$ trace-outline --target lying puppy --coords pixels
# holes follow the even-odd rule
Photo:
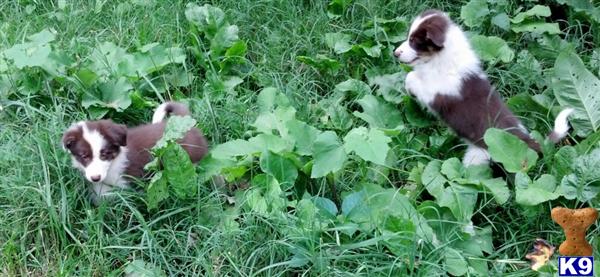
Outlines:
[[[115,188],[129,188],[130,177],[140,178],[144,176],[144,166],[154,158],[149,151],[162,136],[166,125],[165,118],[170,115],[188,116],[190,111],[181,103],[168,102],[159,106],[153,116],[152,124],[148,124],[129,129],[124,125],[114,123],[110,120],[88,121],[75,122],[64,134],[62,140],[64,148],[70,152],[74,168],[80,169],[85,176],[92,184],[92,197],[95,203]],[[178,142],[188,154],[192,162],[197,162],[203,158],[207,152],[207,141],[197,128],[193,128]]]
[[[437,115],[469,145],[463,160],[464,165],[489,164],[490,158],[483,137],[488,128],[497,128],[506,130],[527,143],[531,149],[541,152],[540,145],[530,136],[528,131],[508,108],[491,85],[481,67],[480,62],[463,31],[443,12],[435,10],[427,10],[415,19],[411,25],[408,36],[408,40],[404,42],[394,51],[394,55],[402,62],[410,65],[414,68],[405,78],[405,88],[433,113]],[[556,117],[554,129],[548,136],[555,143],[565,137],[569,129],[567,118],[573,109],[565,109]]]

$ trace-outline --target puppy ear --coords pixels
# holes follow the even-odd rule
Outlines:
[[[446,32],[448,28],[449,22],[445,15],[434,15],[429,19],[422,23],[423,29],[425,29],[426,34],[426,38],[433,43],[436,47],[443,48],[445,40]]]
[[[125,125],[121,124],[117,124],[113,123],[114,124],[111,124],[105,129],[107,138],[109,140],[113,143],[120,146],[126,146],[127,142],[127,128]]]
[[[434,45],[440,48],[444,47],[445,37],[445,31],[441,28],[437,27],[439,26],[432,25],[427,30],[426,34],[426,38],[430,40]]]

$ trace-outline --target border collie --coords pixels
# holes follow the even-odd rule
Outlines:
[[[181,103],[169,102],[160,105],[155,112],[151,123],[128,129],[125,125],[117,124],[110,120],[88,121],[83,121],[75,123],[65,131],[62,140],[63,147],[71,154],[73,166],[79,169],[92,184],[92,199],[95,203],[116,188],[129,188],[130,177],[140,178],[144,177],[144,166],[151,161],[153,157],[149,151],[162,136],[166,125],[165,118],[170,115],[177,115],[182,116],[190,114],[188,108]],[[188,154],[192,162],[196,163],[204,157],[207,152],[207,141],[197,128],[193,128],[178,142]]]
[[[402,62],[412,66],[413,70],[406,75],[405,86],[408,93],[417,98],[417,100],[435,114],[462,138],[467,141],[468,146],[463,161],[466,166],[490,163],[490,157],[483,139],[486,130],[493,127],[506,130],[527,143],[530,148],[541,153],[540,145],[533,139],[517,117],[511,112],[491,85],[482,69],[479,59],[471,47],[468,39],[462,30],[443,12],[436,10],[427,10],[415,19],[411,25],[408,36],[408,40],[404,42],[394,51],[394,55]],[[573,110],[568,108],[560,112],[555,121],[554,129],[549,135],[549,139],[556,143],[567,135],[569,128],[567,118]]]

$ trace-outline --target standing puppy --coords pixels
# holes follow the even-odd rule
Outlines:
[[[189,115],[188,108],[179,103],[169,102],[159,106],[153,116],[152,124],[148,124],[129,129],[125,125],[117,124],[110,120],[88,121],[83,121],[75,123],[64,133],[62,141],[64,148],[69,151],[72,157],[73,166],[81,170],[88,181],[92,182],[93,197],[94,203],[115,188],[129,188],[130,177],[144,177],[144,166],[154,158],[149,151],[162,136],[166,125],[165,118],[170,115]],[[195,163],[202,159],[207,152],[207,141],[197,128],[193,128],[178,142],[189,155],[191,161]]]
[[[508,131],[528,144],[530,148],[540,152],[540,145],[530,136],[528,131],[508,108],[491,85],[481,67],[480,62],[463,31],[443,12],[435,10],[427,10],[413,21],[408,36],[408,40],[404,42],[394,51],[394,55],[402,62],[411,65],[414,69],[406,75],[405,88],[432,112],[436,114],[452,129],[469,144],[463,160],[464,165],[487,164],[490,159],[483,137],[488,128],[499,128]],[[548,136],[555,143],[565,137],[569,129],[567,118],[573,109],[565,109],[556,117],[554,129]]]

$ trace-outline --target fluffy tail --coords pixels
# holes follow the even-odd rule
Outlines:
[[[552,130],[548,136],[551,141],[555,143],[559,142],[561,140],[566,137],[570,128],[567,119],[570,114],[574,111],[572,108],[567,108],[560,112],[556,118],[555,121],[554,125],[554,129]]]
[[[191,114],[188,109],[185,105],[175,102],[167,102],[160,105],[155,111],[152,119],[152,123],[157,123],[161,122],[169,116],[174,115],[183,116]]]

